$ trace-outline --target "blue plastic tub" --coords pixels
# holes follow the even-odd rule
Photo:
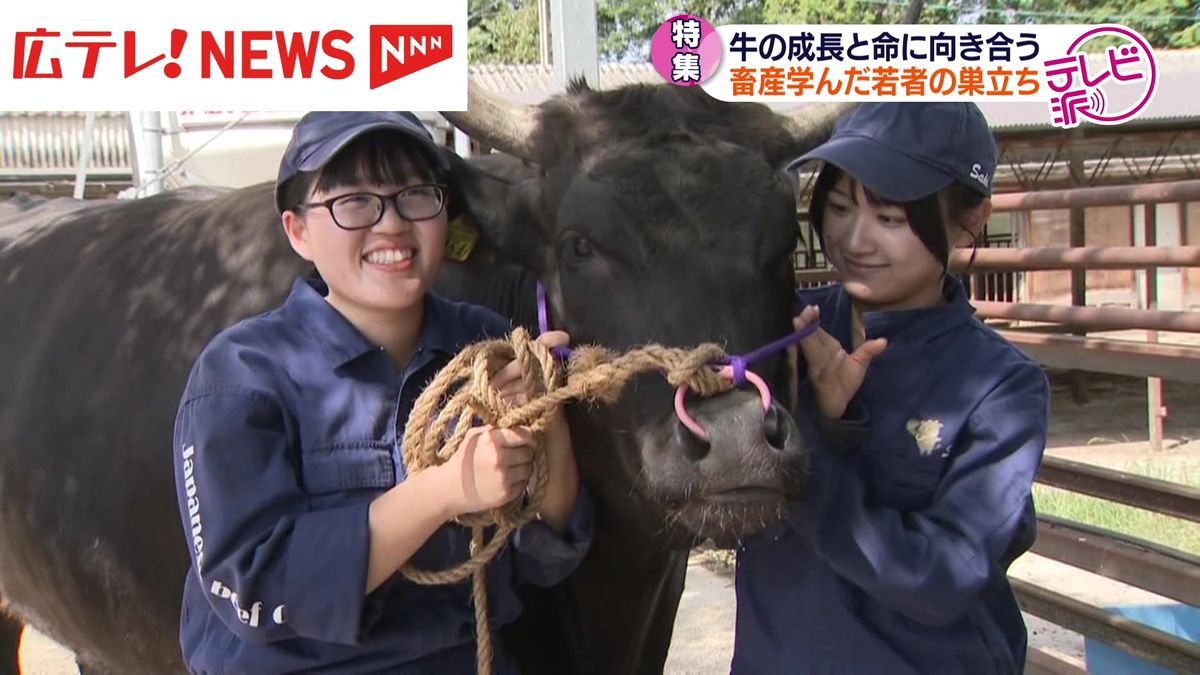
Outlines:
[[[1200,641],[1200,607],[1178,604],[1119,606],[1106,608],[1112,612],[1123,617],[1190,641]],[[1146,661],[1090,637],[1085,639],[1085,657],[1089,675],[1173,675],[1172,671]]]

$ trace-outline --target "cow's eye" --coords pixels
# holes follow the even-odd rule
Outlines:
[[[582,237],[576,236],[572,238],[572,243],[571,241],[572,250],[575,256],[581,258],[585,258],[589,257],[593,254],[594,250],[590,241]]]

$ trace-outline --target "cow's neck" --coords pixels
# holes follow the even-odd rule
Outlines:
[[[446,260],[443,264],[435,285],[437,292],[451,299],[468,302],[486,307],[511,320],[515,326],[523,326],[530,330],[536,330],[536,278],[521,268],[496,262],[487,250],[474,253],[464,262]]]
[[[588,673],[629,673],[635,675],[660,675],[663,671],[686,575],[688,552],[660,547],[650,540],[629,537],[627,533],[598,530],[589,553],[570,582],[586,624],[582,626],[586,654],[592,661]],[[614,649],[618,644],[626,647]]]
[[[505,629],[505,639],[516,657],[524,675],[605,675],[616,673],[635,675],[662,675],[686,573],[688,551],[663,549],[657,542],[599,526],[590,550],[574,574],[561,584],[550,589],[526,589],[522,596],[526,607],[517,622]]]

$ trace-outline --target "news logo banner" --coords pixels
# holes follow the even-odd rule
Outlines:
[[[1157,64],[1148,42],[1135,31],[1115,24],[1095,25],[730,25],[715,29],[724,48],[720,67],[700,84],[711,96],[728,101],[788,102],[901,100],[905,101],[994,100],[1045,102],[1053,125],[1070,128],[1085,120],[1100,124],[1118,124],[1133,117],[1151,102],[1158,86]]]
[[[466,110],[467,100],[467,0],[441,0],[435,3],[380,3],[361,0],[315,4],[286,13],[273,5],[219,0],[173,6],[169,16],[164,12],[120,12],[102,3],[75,6],[70,12],[55,13],[28,2],[8,8],[0,33],[0,110],[256,109],[261,110],[329,109],[350,110]]]

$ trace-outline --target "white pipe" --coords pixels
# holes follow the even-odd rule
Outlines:
[[[469,158],[471,154],[470,138],[465,132],[455,127],[454,130],[454,143],[455,151],[460,157]]]
[[[164,164],[164,156],[162,144],[163,131],[160,111],[144,111],[140,113],[142,142],[139,148],[139,196],[148,196],[163,192],[162,178],[161,174]]]
[[[86,179],[92,157],[94,132],[96,115],[95,111],[86,112],[84,130],[77,162],[77,169],[73,194],[74,199],[82,199],[85,193]]]
[[[596,0],[551,0],[551,39],[553,46],[553,70],[556,87],[563,90],[571,79],[582,76],[592,88],[599,88]]]

